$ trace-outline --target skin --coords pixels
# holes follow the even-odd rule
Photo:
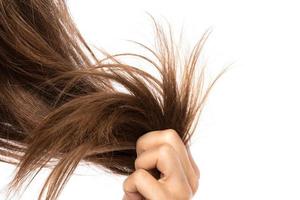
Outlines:
[[[186,147],[175,130],[171,129],[167,129],[167,130],[153,131],[147,133],[139,138],[136,145],[137,157],[135,161],[135,171],[124,180],[123,185],[124,195],[123,200],[183,200],[187,200],[192,199],[197,190],[199,182],[200,174],[199,170],[190,152],[189,148]],[[152,176],[150,170],[156,168],[159,170],[161,174],[158,180]]]

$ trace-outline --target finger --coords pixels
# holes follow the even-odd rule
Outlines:
[[[140,200],[138,195],[137,194],[137,193],[141,194],[144,198],[149,199],[165,199],[164,197],[164,193],[163,188],[160,182],[159,182],[151,175],[145,170],[143,169],[138,169],[129,176],[126,179],[123,183],[123,189],[125,193],[125,199],[128,200]]]
[[[143,169],[148,170],[156,168],[163,174],[164,179],[167,179],[172,176],[182,176],[177,179],[181,180],[185,178],[184,176],[185,176],[180,159],[177,154],[177,153],[171,145],[167,144],[163,144],[156,148],[148,149],[150,150],[145,151],[139,155],[135,161],[135,169]]]
[[[181,161],[184,171],[185,172],[193,192],[194,193],[196,192],[198,187],[199,177],[193,166],[189,156],[185,145],[184,144],[176,131],[172,129],[165,129],[167,130],[153,131],[149,132],[142,136],[138,139],[136,147],[137,155],[139,156],[142,152],[147,150],[148,149],[156,147],[163,144],[168,144],[172,146],[176,151]]]
[[[137,170],[142,169],[148,170],[156,168],[160,171],[162,171],[163,175],[158,181],[161,182],[165,190],[165,194],[169,195],[168,199],[173,199],[172,196],[176,196],[176,198],[181,199],[190,199],[193,193],[183,169],[180,159],[177,153],[171,145],[167,144],[160,145],[161,146],[147,150],[140,154],[135,161],[135,167]]]

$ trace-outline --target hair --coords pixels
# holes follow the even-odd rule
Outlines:
[[[128,53],[111,54],[100,50],[104,58],[99,58],[86,42],[72,20],[66,4],[63,0],[0,0],[0,149],[1,161],[16,165],[16,171],[14,177],[9,185],[9,193],[16,192],[25,184],[26,180],[32,180],[42,168],[47,167],[51,168],[51,172],[45,182],[39,195],[39,199],[53,200],[57,198],[76,167],[81,161],[102,166],[110,172],[117,174],[128,175],[134,171],[134,162],[136,158],[136,143],[138,138],[149,131],[167,129],[172,129],[176,131],[186,146],[193,134],[205,101],[210,90],[216,81],[225,71],[224,69],[204,90],[204,66],[197,72],[198,57],[211,31],[205,31],[190,53],[182,56],[174,41],[170,26],[168,32],[152,17],[154,24],[156,47],[152,48],[136,41],[131,41],[150,54]],[[159,73],[158,77],[135,66],[122,62],[120,58],[125,56],[136,58],[148,64]]]

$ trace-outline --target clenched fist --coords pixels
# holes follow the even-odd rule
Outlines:
[[[200,176],[199,170],[189,151],[186,147],[177,133],[177,132],[172,129],[168,129],[166,130],[149,132],[139,138],[136,145],[137,157],[135,161],[135,171],[129,176],[125,180],[123,184],[124,194],[123,200],[187,200],[191,199],[197,190]],[[160,173],[160,177],[158,180],[149,172],[156,168]]]

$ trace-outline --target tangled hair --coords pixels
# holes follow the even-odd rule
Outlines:
[[[9,185],[9,194],[16,193],[27,180],[32,180],[43,167],[48,167],[52,169],[39,195],[39,199],[53,200],[57,198],[63,187],[80,161],[102,166],[110,172],[128,175],[134,171],[134,162],[136,158],[135,144],[138,138],[149,131],[165,129],[174,129],[187,145],[194,131],[201,111],[208,94],[213,85],[225,70],[223,70],[204,90],[204,66],[200,71],[196,71],[197,61],[202,48],[209,35],[209,31],[205,32],[189,54],[183,58],[173,40],[170,28],[168,34],[154,18],[156,48],[154,49],[135,41],[131,41],[151,54],[128,53],[110,54],[100,49],[104,58],[100,59],[87,44],[71,19],[66,3],[62,0],[0,0],[0,149],[1,161],[17,165],[15,176]],[[123,56],[134,57],[149,64],[160,75],[157,77],[135,66],[123,63],[119,57]]]

